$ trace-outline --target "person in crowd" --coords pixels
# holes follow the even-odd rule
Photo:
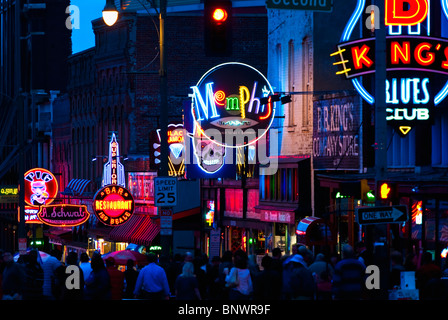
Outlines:
[[[273,258],[272,264],[272,268],[281,274],[282,272],[282,252],[280,248],[277,247],[272,250],[272,260]]]
[[[402,271],[406,271],[405,267],[403,265],[403,258],[402,254],[398,251],[392,251],[390,255],[390,264],[389,285],[389,289],[393,289],[396,286],[400,287],[401,283],[401,273]]]
[[[80,268],[82,269],[84,277],[84,281],[86,281],[90,274],[92,270],[91,264],[90,263],[90,259],[87,253],[83,252],[80,257]]]
[[[248,268],[251,274],[252,279],[256,277],[260,272],[260,268],[256,260],[256,255],[252,254],[248,256]]]
[[[208,285],[206,276],[207,272],[208,264],[208,259],[206,255],[204,254],[198,254],[193,258],[194,273],[198,282],[199,289],[200,293],[203,298],[206,296],[208,289]]]
[[[224,251],[221,264],[219,266],[219,278],[218,282],[221,288],[221,299],[228,299],[229,289],[224,285],[226,285],[226,281],[225,280],[230,271],[234,266],[233,261],[233,254],[231,251],[227,250],[228,251]]]
[[[3,292],[2,300],[22,300],[23,292],[25,284],[25,273],[21,265],[15,262],[14,263],[14,258],[11,252],[6,251],[3,255],[3,261],[2,284],[2,294]]]
[[[167,267],[165,271],[167,276],[170,289],[170,292],[174,292],[174,284],[178,276],[182,273],[183,261],[182,255],[180,253],[176,253],[172,258],[171,260],[172,260]]]
[[[139,273],[136,284],[134,292],[134,297],[151,300],[162,300],[164,299],[169,300],[170,295],[170,291],[167,277],[164,269],[156,264],[157,258],[155,254],[151,253],[147,255],[149,264],[142,269]]]
[[[315,275],[315,279],[317,290],[317,299],[329,300],[331,297],[331,279],[333,278],[334,270],[330,263],[325,259],[325,255],[322,253],[318,253],[313,263],[309,266],[309,270]]]
[[[201,293],[200,293],[198,280],[194,272],[194,265],[190,262],[186,262],[182,268],[182,272],[177,278],[175,282],[175,295],[177,300],[201,300]]]
[[[332,285],[332,292],[334,300],[359,300],[364,296],[365,280],[366,275],[365,272],[366,266],[356,258],[354,250],[350,245],[347,244],[342,247],[342,259],[335,265],[334,274]]]
[[[138,271],[135,268],[134,264],[134,260],[128,258],[126,266],[126,269],[124,273],[126,286],[125,287],[124,298],[129,299],[133,298],[134,296],[133,294],[135,287],[138,275]]]
[[[299,250],[300,245],[295,244],[292,249],[293,254],[285,260],[283,264],[282,279],[283,286],[282,289],[283,298],[287,300],[310,300],[314,299],[315,289],[315,282],[312,274],[308,267],[308,265],[304,258],[298,251],[302,251],[304,254],[308,254],[305,250]]]
[[[106,264],[106,269],[109,275],[110,281],[111,295],[111,299],[114,300],[120,300],[123,298],[124,286],[124,281],[125,277],[124,273],[118,270],[116,265],[115,264],[115,259],[112,257],[108,257],[105,262]]]
[[[212,300],[215,300],[220,299],[221,295],[221,287],[219,283],[219,267],[221,263],[221,258],[218,256],[214,256],[211,260],[211,265],[207,272],[207,281],[209,285],[208,298]]]
[[[24,256],[25,264],[24,263],[25,271],[25,284],[23,292],[23,300],[37,300],[43,298],[43,289],[44,273],[42,268],[38,261],[38,254],[37,250],[31,250],[28,254]]]
[[[104,262],[101,256],[98,252],[95,252],[92,257],[91,262],[92,271],[87,279],[85,283],[85,289],[84,294],[86,300],[111,300],[111,293],[110,278],[105,266]]]
[[[266,254],[262,259],[261,263],[263,270],[255,277],[253,282],[254,290],[253,296],[254,300],[280,300],[281,298],[282,289],[281,274],[278,270],[274,268],[274,259]]]
[[[73,252],[69,252],[66,258],[66,265],[62,265],[58,267],[55,271],[55,279],[53,292],[57,300],[84,300],[84,278],[82,269],[78,265],[78,258],[77,253],[72,251]],[[71,266],[72,266],[71,271],[66,269]]]
[[[57,299],[53,291],[55,288],[56,277],[55,276],[55,270],[62,265],[61,259],[62,255],[61,251],[56,249],[50,250],[50,255],[47,259],[43,264],[44,278],[43,288],[43,292],[44,298],[48,300],[52,300]]]
[[[421,266],[417,270],[415,275],[416,277],[416,288],[419,289],[420,298],[423,300],[430,298],[432,289],[431,286],[441,278],[442,272],[440,267],[434,263],[431,252],[425,251],[422,255]]]
[[[234,255],[234,261],[235,267],[231,269],[229,273],[226,277],[226,283],[229,288],[230,286],[229,295],[229,300],[249,300],[253,292],[253,285],[250,272],[248,268],[248,257],[245,251],[238,249]]]

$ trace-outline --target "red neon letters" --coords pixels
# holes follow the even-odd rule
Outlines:
[[[428,14],[428,10],[429,8],[427,0],[385,0],[385,25],[401,26],[414,25],[418,24],[425,20]],[[408,10],[404,10],[404,4],[406,3],[410,5]]]

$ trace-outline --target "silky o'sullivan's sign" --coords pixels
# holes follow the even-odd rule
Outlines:
[[[126,223],[133,214],[134,210],[134,199],[130,192],[125,188],[118,185],[108,185],[99,190],[95,195],[93,204],[94,212],[97,217],[103,224],[111,226],[117,226]]]

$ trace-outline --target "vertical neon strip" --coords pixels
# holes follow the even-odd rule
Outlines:
[[[358,79],[352,79],[352,82],[355,88],[358,92],[363,98],[366,101],[370,104],[373,104],[375,100],[373,96],[368,93],[363,86],[359,83]]]
[[[358,3],[356,8],[347,25],[346,26],[341,38],[341,42],[345,42],[348,41],[352,33],[355,26],[363,11],[366,1],[364,0],[358,0]]]

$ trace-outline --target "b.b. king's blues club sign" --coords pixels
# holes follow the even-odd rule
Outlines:
[[[448,0],[385,0],[385,13],[379,17],[383,18],[387,29],[386,44],[386,69],[387,73],[386,88],[386,121],[402,136],[406,136],[412,128],[421,124],[432,124],[434,113],[446,100],[448,93],[448,29]],[[358,0],[357,5],[341,36],[337,51],[331,55],[339,59],[333,64],[339,66],[339,74],[352,81],[354,87],[366,102],[373,105],[375,101],[374,95],[366,84],[374,77],[376,69],[375,56],[375,31],[373,23],[371,32],[365,28],[363,34],[370,34],[371,37],[351,40],[358,22],[364,23],[374,11],[370,2],[363,0]]]

